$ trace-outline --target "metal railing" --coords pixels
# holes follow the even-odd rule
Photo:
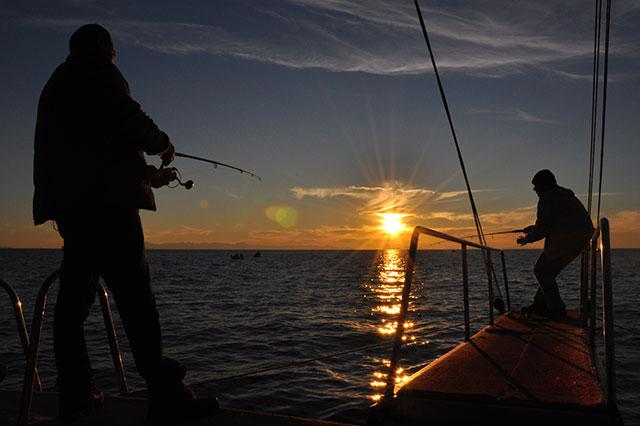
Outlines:
[[[21,301],[14,289],[6,282],[0,278],[0,285],[7,293],[11,300],[19,336],[25,357],[28,357],[29,343],[29,338],[24,317]],[[41,391],[41,382],[37,370],[34,370],[34,380],[33,387],[37,392]]]
[[[468,278],[467,247],[483,250],[486,265],[488,285],[489,317],[490,324],[494,323],[494,314],[493,273],[491,257],[491,252],[499,252],[501,257],[503,276],[507,301],[507,309],[510,309],[510,301],[504,251],[500,249],[491,247],[462,239],[424,227],[418,226],[414,228],[411,239],[408,258],[405,269],[405,283],[403,288],[400,312],[398,317],[391,360],[387,380],[384,398],[389,400],[394,395],[396,372],[400,359],[400,353],[404,331],[404,324],[406,319],[417,250],[419,238],[422,234],[460,244],[461,245],[464,317],[465,341],[470,339],[469,290]]]
[[[33,386],[36,374],[36,369],[41,331],[44,320],[44,316],[48,292],[52,284],[59,276],[59,270],[56,270],[46,279],[40,288],[36,298],[34,309],[30,338],[30,345],[28,346],[27,361],[25,372],[21,397],[18,421],[19,426],[27,425],[33,396]],[[109,302],[108,293],[102,282],[98,281],[100,285],[98,290],[104,320],[119,387],[120,394],[124,396],[131,394],[128,389],[121,353],[120,353],[116,334]]]
[[[602,315],[602,332],[604,340],[604,355],[605,401],[607,408],[614,409],[617,403],[615,384],[616,380],[615,373],[614,317],[613,310],[613,298],[611,264],[611,252],[609,222],[607,218],[601,218],[591,240],[589,270],[588,305],[586,300],[584,305],[588,306],[588,341],[594,359],[598,360],[598,354],[596,350],[596,310],[597,288],[597,270],[598,258],[600,262],[600,268],[602,276],[601,291]],[[581,292],[586,292],[585,282],[583,280]],[[587,266],[582,266],[586,270]]]

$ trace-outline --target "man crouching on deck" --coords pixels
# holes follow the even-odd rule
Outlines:
[[[565,305],[562,301],[555,278],[568,264],[578,256],[590,239],[594,231],[592,223],[587,211],[571,190],[558,186],[555,177],[551,171],[545,169],[536,173],[532,181],[534,191],[538,194],[537,219],[535,224],[524,229],[526,236],[517,238],[518,244],[523,245],[545,239],[544,249],[537,261],[534,268],[534,273],[538,281],[539,286],[532,305],[522,309],[523,312],[550,317],[566,316]]]
[[[171,180],[165,172],[146,164],[143,152],[161,157],[163,166],[174,160],[175,151],[167,135],[159,129],[130,96],[128,84],[114,64],[115,52],[109,32],[98,24],[88,24],[76,30],[69,41],[70,53],[65,62],[58,66],[43,89],[39,103],[35,137],[33,214],[36,226],[53,219],[64,242],[59,291],[54,311],[54,348],[58,379],[60,420],[73,420],[100,406],[105,396],[92,383],[92,372],[84,337],[83,323],[95,298],[98,275],[102,277],[113,295],[134,356],[136,367],[145,380],[149,391],[149,420],[178,420],[205,416],[218,408],[216,398],[197,398],[189,386],[182,383],[187,370],[173,360],[163,357],[159,317],[151,287],[141,224],[138,209],[156,210],[151,188],[165,185]]]

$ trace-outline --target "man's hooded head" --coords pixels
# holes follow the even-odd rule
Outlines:
[[[539,194],[553,188],[557,186],[557,182],[555,177],[551,171],[547,169],[544,169],[537,172],[534,176],[532,180],[532,184],[534,185],[534,191]]]
[[[104,59],[111,61],[115,52],[111,36],[109,32],[103,27],[97,24],[88,24],[82,26],[73,33],[69,41],[69,47],[71,56],[79,58],[97,58]]]

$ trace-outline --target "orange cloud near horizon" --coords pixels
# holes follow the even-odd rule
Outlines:
[[[374,217],[359,226],[327,226],[304,227],[296,226],[288,228],[275,225],[268,227],[236,227],[200,228],[183,225],[162,227],[158,226],[144,228],[148,248],[185,248],[234,249],[238,248],[275,249],[373,249],[394,248],[407,249],[414,225],[429,227],[445,233],[475,241],[474,237],[467,237],[476,233],[471,218],[466,215],[447,212],[433,212],[422,216],[407,216],[405,226],[395,235],[391,235],[380,227],[380,217]],[[62,241],[52,225],[47,224],[39,227],[26,223],[12,226],[3,225],[0,247],[11,248],[62,248]],[[612,247],[617,248],[640,248],[640,211],[619,211],[610,215]],[[531,223],[533,216],[522,212],[530,211],[530,207],[481,215],[487,233],[520,228]],[[516,234],[487,236],[487,244],[504,249],[519,249],[515,242]],[[432,238],[422,237],[420,249],[445,249],[458,248],[457,244],[439,242]],[[524,248],[538,248],[542,245],[538,243]]]

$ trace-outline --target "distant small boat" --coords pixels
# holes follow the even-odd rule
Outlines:
[[[242,253],[238,254],[234,254],[230,256],[232,260],[240,260],[244,259],[244,257]]]
[[[260,251],[259,250],[254,254],[254,258],[257,257],[261,257],[262,255]]]

